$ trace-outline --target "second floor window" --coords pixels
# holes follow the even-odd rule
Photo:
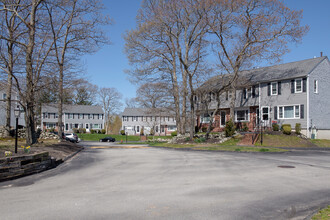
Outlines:
[[[302,92],[302,79],[296,79],[295,82],[295,92],[298,93]]]
[[[137,116],[133,116],[133,121],[138,121],[138,117]]]
[[[128,121],[128,117],[127,116],[123,116],[123,121]]]
[[[5,100],[7,97],[6,93],[3,93],[3,99]]]
[[[73,119],[73,114],[71,113],[69,113],[68,117],[69,119]]]
[[[277,93],[277,82],[273,82],[272,84],[271,82],[271,95],[277,95],[278,91]]]
[[[314,80],[314,93],[318,93],[318,80]]]

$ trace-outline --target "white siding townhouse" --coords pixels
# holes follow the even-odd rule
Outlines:
[[[176,131],[176,121],[174,115],[169,112],[169,111],[158,109],[133,108],[132,108],[126,108],[122,114],[122,128],[127,134],[132,135],[141,135],[141,129],[143,129],[145,135],[150,134],[152,128],[155,133],[155,135],[160,135],[164,136],[172,134],[170,132]]]
[[[104,113],[101,106],[77,105],[63,105],[63,116],[62,120],[64,127],[64,132],[72,132],[74,128],[78,129],[81,128],[85,128],[86,132],[90,132],[91,129],[96,130],[100,130],[104,128]],[[58,128],[58,111],[57,104],[48,104],[42,106],[41,115],[41,126],[42,130],[54,128],[56,131]]]
[[[19,97],[17,93],[18,92],[13,91],[12,94],[11,116],[10,125],[14,128],[16,123],[16,119],[14,114],[14,110],[15,108],[19,108],[21,109],[21,113],[18,122],[19,126],[24,127],[25,127],[25,122],[24,113],[20,105],[19,104]],[[6,102],[7,96],[6,91],[3,86],[3,88],[0,88],[0,126],[5,126],[6,122]],[[0,86],[2,86],[1,83]]]

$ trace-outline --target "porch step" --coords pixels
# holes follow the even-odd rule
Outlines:
[[[242,138],[242,140],[236,145],[243,146],[252,146],[255,144],[253,143],[252,142],[254,134],[252,133],[248,133],[243,135],[245,136]]]

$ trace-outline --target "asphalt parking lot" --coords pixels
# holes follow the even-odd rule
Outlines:
[[[87,148],[65,163],[54,169],[38,174],[11,181],[0,183],[0,204],[1,218],[6,219],[307,219],[319,208],[330,204],[330,151],[298,151],[274,154],[264,153],[255,153],[182,151],[167,149],[149,148],[145,146],[125,145],[117,145],[113,143],[81,142]]]

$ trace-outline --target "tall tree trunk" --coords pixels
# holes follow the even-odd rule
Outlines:
[[[234,123],[235,121],[235,110],[236,94],[236,87],[234,86],[233,85],[231,89],[232,95],[230,105],[230,118]]]
[[[7,89],[6,93],[7,95],[6,100],[7,98],[6,107],[6,117],[5,132],[5,136],[7,136],[8,137],[10,135],[11,123],[12,102],[12,84],[13,66],[13,43],[11,42],[9,43],[8,52],[8,70],[7,85]]]
[[[179,91],[177,79],[176,71],[177,70],[173,69],[172,74],[173,92],[174,101],[175,107],[175,114],[177,129],[178,133],[181,133],[181,125],[180,104]]]
[[[58,101],[59,99],[58,106],[58,135],[61,141],[62,141],[63,137],[62,135],[63,131],[63,125],[62,127],[63,121],[62,119],[63,115],[63,100],[64,94],[63,89],[63,85],[64,69],[63,64],[60,64],[59,67],[59,94]]]
[[[34,80],[33,73],[34,75],[33,68],[33,62],[32,60],[35,42],[35,33],[36,29],[35,25],[37,8],[40,3],[39,1],[34,0],[32,3],[30,15],[30,21],[28,26],[29,30],[29,40],[26,49],[26,104],[25,102],[26,108],[25,116],[26,124],[26,144],[29,145],[36,143],[35,125],[34,110],[35,99],[34,94]]]

